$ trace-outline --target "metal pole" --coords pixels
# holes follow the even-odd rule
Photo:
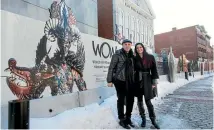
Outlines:
[[[12,100],[8,102],[8,129],[29,129],[30,124],[29,119],[29,100]]]

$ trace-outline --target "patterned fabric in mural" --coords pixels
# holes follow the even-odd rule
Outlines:
[[[46,23],[44,29],[44,36],[40,40],[38,44],[36,52],[35,65],[30,68],[17,66],[17,62],[15,58],[10,58],[8,62],[8,68],[5,70],[10,72],[11,76],[6,78],[6,81],[11,91],[20,99],[32,99],[41,98],[42,94],[46,87],[50,87],[52,96],[64,94],[72,92],[74,84],[75,82],[79,91],[87,90],[85,82],[83,78],[83,73],[85,61],[85,53],[83,44],[81,41],[81,36],[79,30],[76,25],[76,20],[70,8],[66,4],[64,0],[61,0],[61,2],[54,1],[49,9],[50,15],[50,19]],[[54,52],[52,56],[50,56],[50,52]],[[53,44],[56,43],[56,46]]]

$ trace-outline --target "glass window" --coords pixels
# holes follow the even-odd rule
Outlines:
[[[151,29],[150,31],[150,26],[147,26],[147,31],[148,37],[147,35],[148,40],[147,38],[148,45],[150,41],[150,33]]]
[[[126,14],[125,17],[125,27],[128,28],[129,28],[129,14]]]
[[[128,38],[129,38],[129,29],[127,27],[125,30],[125,37]]]
[[[115,18],[116,24],[119,24],[119,14],[116,10],[115,14]]]
[[[129,39],[134,43],[135,42],[134,37],[135,39],[134,32],[133,30],[130,31],[130,35]]]
[[[134,30],[135,18],[133,17],[131,17],[131,23],[130,21],[131,29],[132,30]]]
[[[126,38],[129,38],[129,23],[130,19],[129,14],[126,14],[124,19],[126,20],[124,20],[125,26],[125,34],[124,34]]]
[[[148,44],[148,26],[146,24],[145,29],[145,43]]]
[[[123,26],[119,25],[118,28],[119,29],[119,33],[123,34]]]
[[[123,15],[122,17],[122,12],[119,8],[118,13],[118,24],[121,25],[122,25],[122,19]]]
[[[147,33],[147,27],[148,26],[144,25],[144,42],[147,43],[147,38],[146,40],[147,35],[146,31]]]
[[[144,30],[144,25],[142,21],[141,23],[141,42],[144,43],[144,33],[145,35]]]
[[[147,35],[148,39],[148,46],[150,43],[150,35],[151,37],[150,33],[151,31],[150,26],[146,27],[149,29],[147,29],[148,37]]]
[[[139,6],[140,1],[138,0],[131,0],[132,2]]]
[[[123,12],[119,7],[116,13],[116,20],[117,28],[117,32],[115,33],[120,34],[118,33],[122,34],[123,37],[124,34],[124,25],[123,27],[124,16]]]
[[[136,21],[136,30],[138,34],[140,31],[140,20],[138,18]]]
[[[142,40],[141,35],[141,21],[139,19],[139,42],[143,41]]]
[[[130,35],[129,33],[129,39],[132,40],[133,44],[135,41],[135,18],[132,16],[130,16],[130,33],[129,31]]]
[[[140,20],[138,18],[136,21],[136,42],[140,42]]]
[[[121,12],[121,18],[120,25],[124,26],[124,14],[122,10]]]
[[[140,33],[137,32],[136,35],[136,42],[140,42]]]

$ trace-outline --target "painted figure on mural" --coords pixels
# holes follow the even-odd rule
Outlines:
[[[9,71],[12,75],[6,79],[8,85],[12,92],[20,99],[31,99],[40,98],[43,92],[48,85],[51,90],[51,95],[58,95],[73,92],[73,86],[75,82],[80,92],[81,91],[87,90],[85,82],[83,78],[83,73],[85,61],[85,53],[83,44],[81,40],[81,36],[79,31],[75,24],[76,24],[76,20],[70,8],[66,4],[64,0],[60,2],[53,1],[49,10],[50,14],[50,19],[46,23],[44,29],[45,34],[40,40],[37,47],[36,54],[35,66],[31,68],[21,67],[17,67],[17,62],[14,58],[9,59],[7,71]],[[22,84],[19,83],[22,81]]]

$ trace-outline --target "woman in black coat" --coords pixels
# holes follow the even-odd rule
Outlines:
[[[159,127],[156,122],[155,119],[155,114],[153,106],[151,102],[151,98],[152,100],[156,95],[156,91],[154,91],[158,89],[156,87],[157,81],[155,80],[159,78],[156,66],[156,64],[154,56],[147,53],[142,43],[137,43],[135,46],[135,54],[136,54],[135,58],[135,62],[136,80],[136,88],[135,95],[137,96],[138,102],[138,106],[139,112],[142,118],[142,122],[141,126],[144,127],[146,126],[146,121],[145,112],[143,104],[143,94],[144,96],[145,102],[148,109],[150,119],[155,128],[159,129]]]

